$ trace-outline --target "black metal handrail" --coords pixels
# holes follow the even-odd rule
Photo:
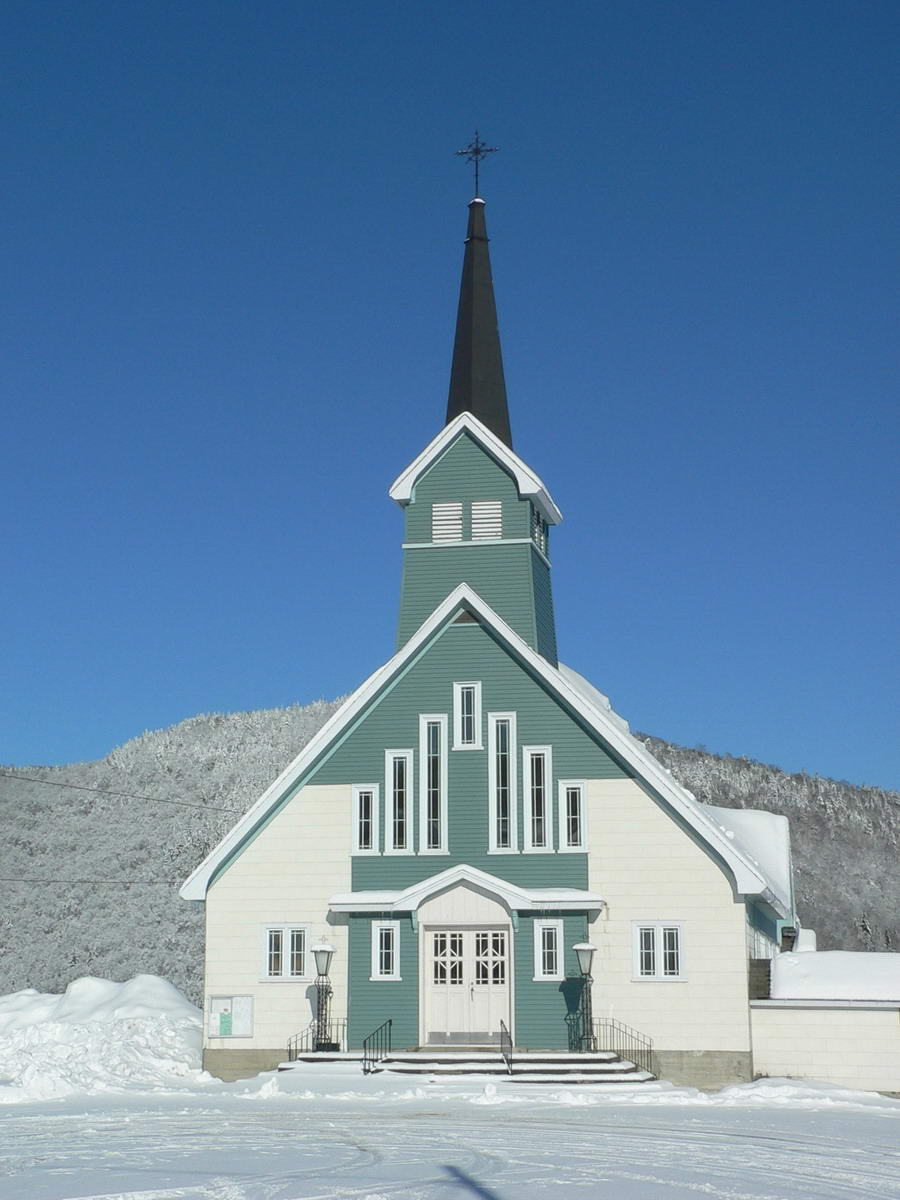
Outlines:
[[[294,1062],[303,1055],[319,1051],[319,1026],[317,1021],[313,1020],[306,1028],[288,1040],[288,1061]],[[327,1021],[325,1043],[337,1046],[340,1051],[345,1051],[347,1047],[347,1018],[334,1018]]]
[[[513,1043],[510,1033],[504,1021],[500,1019],[500,1052],[506,1064],[508,1075],[513,1073],[512,1063]]]
[[[378,1063],[391,1053],[391,1036],[392,1020],[388,1019],[363,1040],[362,1068],[365,1074],[372,1072]]]
[[[644,1070],[653,1073],[653,1044],[652,1039],[619,1021],[607,1018],[602,1018],[594,1020],[594,1042],[596,1050],[613,1052]]]

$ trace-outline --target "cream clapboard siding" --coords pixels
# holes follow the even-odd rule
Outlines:
[[[314,785],[303,788],[211,887],[206,900],[206,1011],[210,995],[251,995],[254,999],[253,1037],[206,1038],[205,1047],[216,1050],[268,1049],[286,1046],[288,1038],[309,1024],[312,1016],[314,961],[309,953],[306,981],[267,981],[262,978],[264,925],[294,922],[310,925],[310,946],[324,935],[336,949],[331,971],[333,988],[332,1017],[345,1017],[347,1010],[347,930],[344,924],[329,925],[327,919],[329,896],[351,890],[351,789],[349,785]]]
[[[594,1017],[614,1017],[653,1038],[657,1050],[749,1051],[748,985],[744,903],[736,901],[727,876],[632,779],[587,781],[587,812],[589,851],[589,888],[605,897],[608,907],[589,927],[589,939],[595,946],[593,1002]],[[683,980],[633,980],[633,921],[683,922]]]
[[[754,1074],[822,1080],[852,1088],[900,1092],[900,1007],[875,1009],[857,1005],[816,1007],[812,1002],[792,1007],[762,1001],[751,1003]]]

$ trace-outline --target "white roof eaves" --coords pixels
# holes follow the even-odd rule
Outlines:
[[[469,883],[503,900],[510,910],[531,910],[549,908],[564,910],[602,909],[605,902],[598,894],[571,888],[550,889],[546,888],[534,889],[523,888],[467,864],[459,864],[401,890],[393,891],[364,891],[338,894],[329,899],[329,909],[334,912],[409,912],[417,910],[425,901],[446,888],[462,883]]]
[[[373,673],[347,700],[182,885],[179,893],[183,899],[203,900],[213,874],[252,829],[262,821],[328,745],[348,725],[401,667],[406,664],[450,615],[464,603],[507,644],[509,648],[586,720],[623,760],[629,765],[716,851],[732,871],[738,893],[761,896],[784,916],[789,915],[765,875],[745,858],[694,800],[635,738],[619,729],[609,717],[596,707],[555,668],[532,649],[467,583],[461,583],[442,601],[411,638],[390,660]]]
[[[639,741],[624,731],[605,713],[593,704],[556,669],[534,651],[489,607],[476,597],[477,603],[484,609],[481,613],[510,646],[563,697],[644,780],[649,783],[720,856],[733,872],[737,889],[741,894],[761,895],[781,911],[784,906],[774,894],[769,880],[733,846],[716,825],[702,810],[700,806]]]
[[[255,826],[262,821],[311,765],[334,737],[341,732],[389,680],[396,670],[409,660],[468,593],[475,596],[463,583],[451,592],[400,651],[368,677],[310,740],[302,750],[184,882],[178,893],[186,900],[204,900],[209,883],[214,873]]]
[[[503,442],[470,412],[462,412],[447,425],[396,479],[389,489],[389,496],[402,505],[409,503],[417,480],[462,431],[468,431],[502,465],[508,469],[514,478],[520,495],[531,498],[550,524],[557,525],[562,522],[562,515],[540,478]]]

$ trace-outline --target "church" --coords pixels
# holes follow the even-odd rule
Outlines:
[[[224,1079],[254,1074],[285,1061],[289,1045],[358,1053],[375,1032],[388,1027],[394,1048],[542,1051],[560,1055],[601,1044],[612,1022],[652,1047],[654,1073],[679,1082],[712,1087],[753,1078],[749,1007],[752,963],[771,958],[796,922],[787,821],[767,813],[718,809],[700,803],[658,763],[597,688],[558,659],[552,588],[552,546],[563,517],[547,486],[513,448],[482,198],[470,202],[445,425],[388,489],[403,514],[403,568],[396,653],[364,681],[185,882],[180,895],[206,905],[204,1067]],[[316,1011],[325,986],[329,1009]]]

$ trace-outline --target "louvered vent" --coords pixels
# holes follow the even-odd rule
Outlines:
[[[472,540],[500,539],[502,535],[502,501],[473,501],[472,506]]]
[[[462,539],[462,502],[446,502],[432,504],[432,542],[443,542],[458,541]]]

